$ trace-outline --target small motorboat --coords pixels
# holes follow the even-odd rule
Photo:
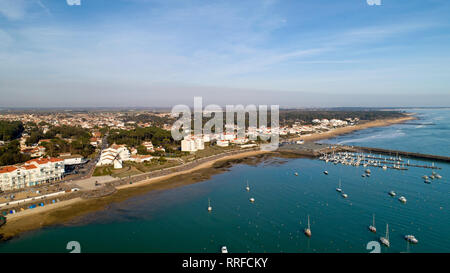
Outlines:
[[[296,176],[298,176],[298,173],[296,172],[293,174]]]
[[[324,174],[327,175],[328,175],[328,171],[324,171]]]
[[[341,195],[343,198],[347,198],[348,196],[348,195],[344,193]]]
[[[423,183],[430,184],[431,184],[431,181],[427,179],[423,181],[425,182]]]
[[[394,191],[390,191],[389,194],[389,195],[393,197],[397,195],[396,194]]]
[[[403,196],[401,196],[398,200],[403,203],[406,203],[407,201],[407,199]]]
[[[405,235],[405,240],[406,240],[411,243],[416,244],[418,243],[418,241],[415,237],[414,235]]]
[[[222,246],[221,251],[221,253],[228,253],[228,251],[226,246]]]
[[[249,202],[253,202],[251,203],[255,202],[255,199],[253,198],[248,199],[251,201]]]

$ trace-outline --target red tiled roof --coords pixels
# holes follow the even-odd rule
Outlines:
[[[36,169],[37,167],[34,165],[25,165],[22,167],[28,170],[32,169]]]
[[[26,162],[27,163],[32,163],[34,162],[40,165],[43,164],[45,164],[51,162],[58,162],[63,161],[63,159],[55,158],[36,158],[38,159],[33,159]]]
[[[17,168],[12,166],[5,166],[7,167],[0,168],[0,173],[7,173],[12,172],[16,170],[17,170]]]

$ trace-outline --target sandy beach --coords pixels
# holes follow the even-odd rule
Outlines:
[[[8,222],[4,226],[0,228],[0,233],[4,240],[14,237],[23,232],[28,231],[55,224],[66,223],[84,214],[98,210],[103,209],[113,202],[120,202],[137,195],[144,194],[152,190],[163,190],[182,186],[195,183],[209,179],[213,175],[225,171],[228,163],[235,161],[239,162],[245,159],[264,156],[272,152],[258,150],[256,151],[249,151],[225,156],[207,161],[189,169],[172,173],[130,184],[118,186],[116,192],[109,196],[91,199],[76,198],[59,202],[48,206],[25,211],[8,216]],[[371,121],[356,125],[337,129],[323,133],[305,136],[296,139],[302,139],[306,141],[314,141],[329,138],[359,130],[375,127],[387,126],[415,119],[412,115],[401,118]]]
[[[337,136],[347,134],[356,131],[370,128],[375,127],[382,127],[391,125],[405,122],[407,121],[417,119],[413,116],[409,116],[405,117],[391,119],[379,120],[365,122],[357,125],[344,127],[335,129],[330,131],[318,134],[307,135],[293,139],[296,140],[302,139],[305,141],[315,141],[325,139],[333,138]]]

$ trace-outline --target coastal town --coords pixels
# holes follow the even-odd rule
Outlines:
[[[298,145],[319,136],[338,130],[355,128],[369,122],[353,115],[347,118],[324,118],[322,113],[317,113],[318,118],[313,118],[308,110],[308,118],[291,118],[292,110],[282,114],[280,128],[260,127],[246,127],[244,136],[238,136],[238,126],[234,123],[232,131],[197,135],[189,134],[180,141],[176,141],[170,136],[171,124],[174,120],[169,112],[147,112],[131,113],[118,111],[116,112],[84,112],[74,113],[60,112],[40,113],[36,112],[8,113],[0,113],[0,123],[3,129],[0,144],[0,207],[2,217],[12,218],[19,217],[23,212],[41,207],[47,209],[62,201],[77,198],[94,198],[113,194],[119,187],[161,176],[169,173],[192,169],[203,163],[220,159],[232,155],[248,153],[259,149],[260,144],[265,143],[259,138],[263,135],[279,134],[281,142],[295,141]],[[324,115],[337,116],[332,111]]]

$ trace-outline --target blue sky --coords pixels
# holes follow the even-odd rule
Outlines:
[[[81,5],[68,5],[65,0],[0,0],[0,107],[26,106],[169,106],[180,103],[193,103],[193,95],[202,95],[207,103],[265,103],[295,106],[450,106],[450,0],[382,0],[382,6],[370,6],[363,0],[262,0],[258,1],[176,0],[81,0]]]

